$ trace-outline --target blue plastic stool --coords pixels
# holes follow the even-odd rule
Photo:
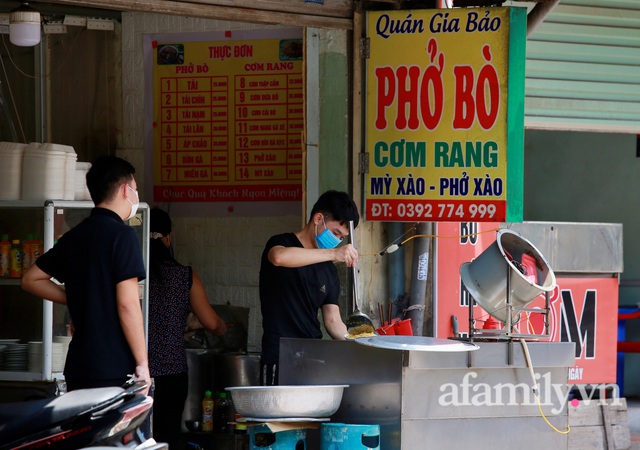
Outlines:
[[[359,450],[380,449],[380,429],[379,425],[367,425],[336,423],[323,423],[321,426],[321,450]]]
[[[248,427],[249,435],[249,450],[306,450],[306,431],[301,429],[273,432],[265,425],[253,425]]]

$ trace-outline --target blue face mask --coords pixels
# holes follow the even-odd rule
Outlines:
[[[315,237],[318,248],[323,249],[332,249],[336,247],[342,240],[336,236],[327,228],[323,216],[323,224],[325,229],[319,236],[317,233],[317,227],[316,225]]]

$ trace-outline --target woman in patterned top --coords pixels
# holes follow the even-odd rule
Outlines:
[[[175,260],[170,250],[172,236],[170,216],[161,209],[153,208],[150,213],[150,266],[148,352],[150,371],[155,383],[153,418],[154,437],[156,441],[168,443],[172,449],[182,448],[181,435],[182,414],[188,391],[188,372],[184,335],[188,314],[192,311],[203,326],[216,335],[223,335],[226,331],[226,325],[210,305],[202,281],[190,266],[183,266]]]

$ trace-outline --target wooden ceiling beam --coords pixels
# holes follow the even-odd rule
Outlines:
[[[47,0],[48,3],[74,6],[89,7],[126,12],[144,12],[211,19],[293,26],[301,26],[350,30],[354,27],[352,17],[337,17],[315,14],[321,11],[316,8],[308,7],[296,14],[295,9],[289,8],[287,12],[274,9],[256,9],[257,6],[271,4],[272,7],[277,7],[281,4],[291,6],[297,2],[270,2],[266,0],[236,0],[232,2],[227,0],[218,1],[204,0],[181,1],[175,0]],[[323,14],[327,14],[327,10],[322,10]],[[233,3],[234,7],[225,4]],[[305,5],[315,5],[310,2]]]

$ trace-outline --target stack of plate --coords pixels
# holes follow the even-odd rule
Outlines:
[[[26,371],[28,367],[28,344],[13,343],[8,345],[3,352],[4,358],[3,370],[8,371]]]
[[[39,341],[30,341],[28,345],[28,368],[29,372],[42,372],[43,368],[43,343]],[[64,368],[64,344],[55,342],[52,342],[52,372],[61,372]]]
[[[9,370],[4,368],[4,352],[10,345],[19,343],[21,339],[0,339],[0,370]]]
[[[4,350],[6,350],[9,346],[9,345],[17,343],[21,340],[17,339],[0,339],[0,370],[7,370],[5,369],[4,368]]]

